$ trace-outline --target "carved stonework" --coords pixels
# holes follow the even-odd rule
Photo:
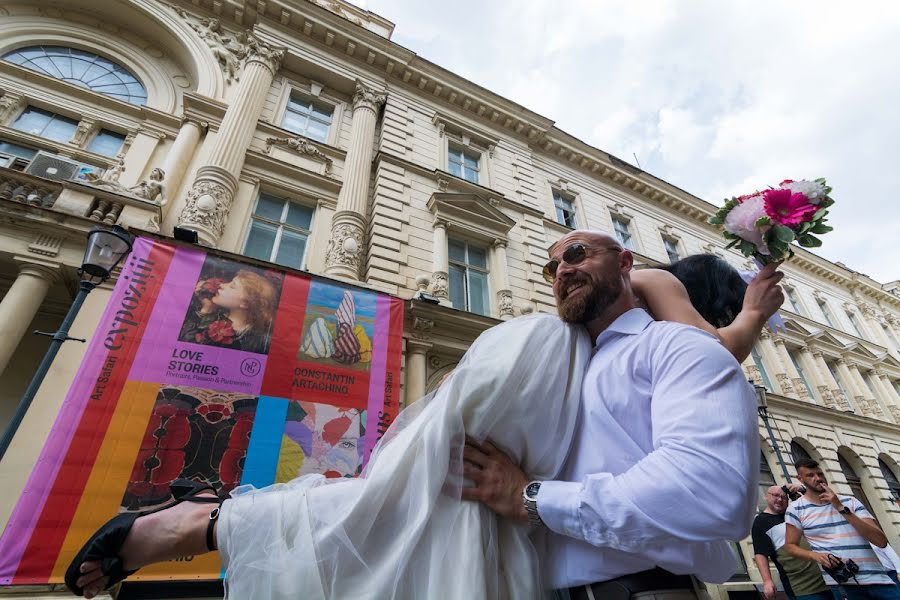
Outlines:
[[[502,290],[498,292],[498,300],[499,312],[501,317],[510,317],[514,316],[513,300],[511,291],[507,290]]]
[[[758,368],[753,364],[749,364],[751,365],[746,366],[746,371],[750,380],[756,385],[763,385],[761,374]]]
[[[352,100],[352,105],[354,111],[360,108],[366,108],[376,113],[379,108],[386,100],[386,94],[377,92],[368,88],[359,80],[357,80],[354,94]]]
[[[871,304],[865,303],[860,304],[860,309],[863,315],[868,318],[876,321],[878,317],[875,308]]]
[[[212,241],[218,240],[222,233],[233,201],[232,192],[226,186],[216,181],[200,180],[195,182],[188,194],[186,204],[179,218],[179,226],[185,226],[196,229],[200,228],[209,235]]]
[[[285,52],[285,48],[276,48],[258,39],[252,33],[248,32],[243,35],[244,46],[246,50],[246,54],[245,63],[253,62],[257,62],[263,65],[272,72],[273,76],[277,72]]]
[[[90,135],[99,127],[93,119],[83,118],[78,124],[69,142],[74,145],[80,147],[84,145]]]
[[[437,181],[439,191],[444,192],[448,190],[450,182],[447,178],[442,177],[438,176]]]
[[[28,251],[32,253],[44,256],[53,257],[58,255],[62,243],[62,239],[43,234],[38,234],[36,238],[29,244]]]
[[[836,400],[838,408],[843,411],[848,411],[852,410],[850,403],[846,396],[839,390],[832,390],[833,394]]]
[[[833,396],[830,389],[824,385],[818,385],[817,388],[822,399],[824,403],[827,407],[836,409],[838,405]]]
[[[900,423],[900,406],[891,405],[888,407],[892,417],[893,417],[896,422]]]
[[[768,327],[764,327],[761,331],[759,335],[760,339],[770,339],[772,336],[770,332]]]
[[[810,399],[809,393],[802,379],[800,378],[794,378],[792,381],[797,394],[800,399],[807,401],[811,400]]]
[[[4,124],[23,108],[25,107],[26,102],[23,95],[13,92],[7,91],[0,99],[0,124]]]
[[[326,269],[337,266],[344,267],[358,275],[360,266],[364,235],[363,228],[355,223],[344,222],[337,224],[333,227],[326,254]]]
[[[203,42],[207,45],[226,76],[227,81],[237,80],[240,61],[248,53],[245,45],[239,41],[240,36],[232,37],[223,30],[218,19],[202,19],[197,21],[191,17],[182,9],[173,6],[173,8],[197,34]]]
[[[266,152],[270,153],[273,145],[284,146],[299,154],[311,156],[325,163],[325,175],[330,176],[332,172],[333,160],[327,156],[315,145],[305,138],[299,136],[294,138],[277,138],[271,137],[266,139]]]
[[[143,180],[134,186],[126,186],[118,182],[117,177],[113,180],[98,177],[92,173],[88,173],[85,177],[85,183],[90,186],[110,191],[118,194],[153,202],[159,199],[160,204],[164,206],[167,200],[165,194],[165,186],[162,182],[166,173],[160,168],[154,168],[148,179]]]
[[[792,396],[797,394],[787,374],[783,373],[777,373],[776,378],[778,381],[780,386],[785,394]]]
[[[433,320],[427,319],[420,317],[416,316],[413,320],[413,330],[421,335],[427,335],[431,333],[433,329],[435,324]]]
[[[431,286],[432,294],[440,299],[449,299],[448,284],[448,274],[445,272],[438,272],[440,271],[432,273]]]

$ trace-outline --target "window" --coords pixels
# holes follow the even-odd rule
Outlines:
[[[829,363],[826,363],[827,368],[835,381],[840,391],[849,404],[850,400],[850,396],[847,391],[840,377],[838,376],[837,371],[833,365]]]
[[[860,478],[850,464],[842,454],[838,453],[838,460],[843,473],[851,490],[853,496],[862,503],[872,516],[876,518],[872,506],[863,489]]]
[[[448,171],[454,175],[476,184],[479,184],[480,155],[451,145],[448,149]]]
[[[619,217],[614,216],[612,219],[615,235],[625,249],[634,250],[634,245],[632,233],[630,231],[629,222]]]
[[[796,441],[792,440],[790,444],[791,458],[795,463],[801,459],[808,459],[812,460],[812,457],[806,449]]]
[[[30,106],[28,106],[10,127],[15,129],[39,136],[43,138],[63,143],[67,143],[72,137],[78,127],[78,121]]]
[[[449,293],[451,302],[454,308],[468,311],[488,316],[490,312],[490,306],[488,294],[488,279],[487,256],[486,250],[473,246],[466,242],[450,239],[448,244],[449,258]]]
[[[882,474],[888,485],[893,501],[900,504],[900,482],[892,470],[883,460],[879,458],[878,463]]]
[[[559,192],[553,191],[553,197],[556,214],[556,221],[560,224],[577,230],[577,224],[576,219],[574,202],[570,199],[564,198]]]
[[[761,357],[756,347],[753,347],[751,351],[751,357],[753,362],[760,374],[763,384],[767,391],[773,392],[773,388],[771,382],[767,373]]]
[[[884,330],[887,337],[892,340],[897,350],[900,351],[900,343],[891,328],[885,323],[881,323],[881,325]],[[1,146],[0,151],[3,151]]]
[[[827,305],[827,300],[820,298],[816,300],[820,310],[829,326],[835,328],[834,322],[829,309]]]
[[[801,305],[797,296],[796,291],[793,287],[783,286],[784,291],[791,306],[794,312],[800,315],[804,315]]]
[[[680,256],[678,248],[678,243],[675,239],[665,236],[662,237],[663,243],[670,264],[676,262],[680,260]]]
[[[857,337],[862,338],[864,337],[858,321],[855,315],[852,311],[848,310],[847,309],[846,314],[853,330],[853,331]]]
[[[801,362],[798,358],[793,351],[789,351],[788,354],[807,391],[810,398],[814,398],[813,390],[805,373],[801,365]]]
[[[145,88],[135,76],[116,63],[93,53],[72,48],[57,46],[30,46],[7,53],[3,59],[31,70],[93,91],[131,104],[140,105],[146,104],[147,96]]]
[[[7,142],[3,141],[0,141],[0,153],[7,154],[19,157],[29,161],[33,158],[37,151],[34,149]]]
[[[281,125],[285,129],[319,142],[326,143],[332,120],[333,109],[329,106],[318,103],[292,95],[289,99]]]
[[[118,133],[107,130],[100,130],[92,140],[88,146],[88,150],[105,156],[114,157],[119,153],[124,143],[126,136]]]
[[[305,206],[264,193],[260,193],[244,248],[244,255],[298,269],[303,268],[306,247],[311,228],[313,209]]]

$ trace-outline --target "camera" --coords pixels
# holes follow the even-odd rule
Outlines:
[[[828,555],[838,560],[840,564],[838,566],[830,568],[824,567],[824,569],[835,581],[838,585],[845,583],[851,579],[855,579],[856,574],[859,572],[860,568],[852,559],[843,560],[832,554]]]
[[[787,485],[782,485],[782,489],[791,501],[797,500],[798,498],[806,492],[805,486],[800,485],[798,491],[794,492],[790,491]]]

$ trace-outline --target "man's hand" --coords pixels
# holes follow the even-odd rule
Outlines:
[[[824,491],[819,494],[820,500],[824,503],[830,503],[835,509],[839,511],[844,508],[842,503],[839,498],[829,486],[823,484]]]
[[[528,515],[523,503],[523,492],[529,480],[521,469],[511,461],[509,457],[488,441],[480,444],[467,437],[464,453],[463,475],[474,483],[474,487],[463,487],[461,499],[481,502],[500,516],[526,522],[528,521]]]
[[[836,567],[840,565],[840,559],[833,555],[827,553],[813,552],[813,556],[814,560],[822,566],[826,568],[832,568]]]
[[[774,600],[776,592],[776,587],[773,581],[769,580],[764,583],[763,590],[763,594],[766,600]]]

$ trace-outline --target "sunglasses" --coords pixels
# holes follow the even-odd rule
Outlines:
[[[610,247],[594,248],[580,243],[576,243],[566,248],[562,255],[562,261],[570,265],[577,265],[584,261],[591,254],[598,254],[607,251],[622,251],[619,247]],[[554,258],[547,262],[544,267],[542,273],[545,280],[549,283],[554,283],[557,271],[561,261]]]

